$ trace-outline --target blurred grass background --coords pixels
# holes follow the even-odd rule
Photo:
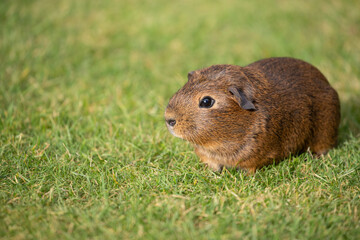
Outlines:
[[[216,238],[321,239],[355,239],[359,234],[359,203],[360,65],[360,2],[355,0],[337,1],[234,1],[188,1],[86,1],[2,0],[0,6],[0,235],[4,239],[112,238],[135,239],[139,238],[160,239]],[[326,157],[318,160],[307,154],[291,158],[276,166],[271,166],[249,177],[232,170],[216,175],[202,166],[188,144],[169,135],[163,121],[163,111],[171,95],[185,83],[187,72],[214,64],[229,64],[246,65],[258,59],[275,56],[291,56],[310,62],[322,71],[340,95],[342,111],[339,146]]]

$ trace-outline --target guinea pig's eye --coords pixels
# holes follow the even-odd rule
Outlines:
[[[199,107],[202,108],[211,108],[215,102],[216,101],[212,98],[208,96],[205,97],[200,100]]]

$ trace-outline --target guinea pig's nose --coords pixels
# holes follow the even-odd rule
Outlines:
[[[176,120],[172,119],[167,119],[166,121],[168,124],[169,125],[172,127],[176,124]]]

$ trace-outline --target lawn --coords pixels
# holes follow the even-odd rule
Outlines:
[[[360,2],[356,0],[279,1],[239,1],[235,0],[215,1],[167,1],[163,0],[151,1],[128,0],[110,1],[89,1],[1,0],[0,5],[0,239],[359,239],[360,233]],[[189,144],[170,135],[164,123],[163,114],[168,100],[186,81],[187,72],[214,64],[222,63],[244,65],[260,59],[273,56],[288,56],[303,59],[318,67],[327,77],[340,96],[342,117],[339,133],[339,145],[323,158],[315,159],[308,153],[286,159],[278,165],[267,167],[250,176],[232,169],[214,173],[201,164]]]

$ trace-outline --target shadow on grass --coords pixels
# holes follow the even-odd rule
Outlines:
[[[341,119],[339,131],[339,135],[338,146],[340,146],[345,142],[353,137],[360,137],[360,112],[359,108],[360,104],[360,96],[354,96],[341,103]]]

